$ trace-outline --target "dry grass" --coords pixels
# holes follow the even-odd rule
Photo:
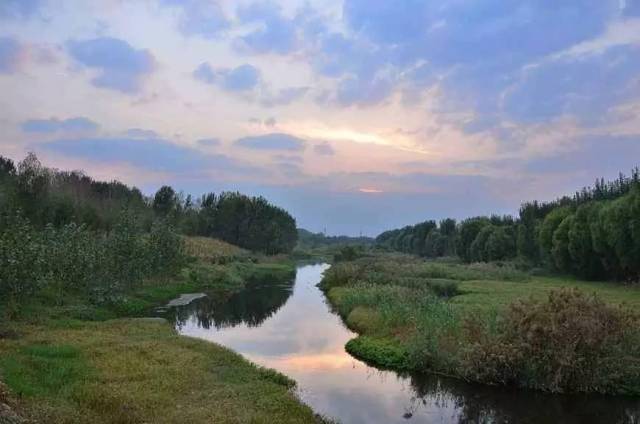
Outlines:
[[[248,251],[236,246],[217,239],[205,237],[185,237],[185,252],[188,255],[207,262],[218,262],[248,255]]]

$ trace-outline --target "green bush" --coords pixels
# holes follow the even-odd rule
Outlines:
[[[130,214],[124,211],[111,232],[105,234],[95,233],[84,226],[71,223],[57,228],[49,224],[38,232],[20,213],[0,215],[0,294],[10,317],[18,310],[17,305],[28,297],[40,292],[47,294],[46,298],[61,305],[69,295],[76,294],[87,296],[96,304],[117,302],[125,290],[130,290],[146,278],[174,274],[182,263],[182,240],[168,225],[160,222],[154,225],[149,235],[143,234]]]
[[[377,366],[393,369],[402,370],[412,369],[408,352],[394,340],[364,336],[359,336],[346,343],[345,350],[354,356]]]

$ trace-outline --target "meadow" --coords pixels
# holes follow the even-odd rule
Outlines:
[[[373,256],[337,263],[327,271],[321,285],[335,309],[359,336],[347,343],[346,348],[352,354],[375,365],[396,369],[434,372],[482,383],[531,388],[554,392],[591,392],[640,394],[640,338],[638,308],[640,304],[640,287],[609,282],[588,282],[565,276],[537,276],[520,270],[509,263],[480,263],[464,264],[454,260],[427,261],[399,254],[378,254]]]
[[[96,304],[81,294],[52,299],[49,293],[38,293],[22,304],[18,315],[0,325],[0,374],[7,389],[1,402],[10,404],[22,416],[36,422],[77,423],[208,422],[231,423],[249,422],[316,423],[321,419],[297,399],[292,390],[296,382],[275,371],[256,366],[230,350],[211,343],[179,336],[170,323],[162,319],[146,318],[154,308],[183,293],[205,292],[215,296],[227,296],[241,289],[248,283],[290,280],[295,274],[293,263],[271,258],[264,260],[232,245],[213,239],[186,239],[187,263],[175,277],[146,279],[107,304]]]

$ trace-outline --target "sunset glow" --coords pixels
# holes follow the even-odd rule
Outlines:
[[[422,219],[516,212],[522,200],[551,198],[631,168],[640,154],[639,132],[640,15],[634,1],[574,2],[550,21],[543,5],[533,1],[507,7],[487,1],[472,5],[446,0],[441,6],[419,1],[401,9],[392,2],[355,0],[309,1],[166,0],[82,2],[74,0],[5,0],[0,7],[1,153],[18,160],[34,150],[46,166],[96,170],[99,177],[120,179],[150,194],[165,182],[195,196],[206,191],[236,190],[268,196],[293,213],[300,225],[320,232],[330,221],[335,232],[371,234]],[[392,201],[403,205],[401,214],[380,206]],[[555,35],[551,41],[539,36],[539,27]]]

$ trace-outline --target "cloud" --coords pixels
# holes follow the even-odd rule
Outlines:
[[[181,33],[188,36],[199,36],[208,39],[214,39],[219,37],[223,32],[229,28],[230,24],[219,3],[206,0],[163,0],[162,4],[178,9],[178,27]]]
[[[0,19],[16,19],[18,18],[22,19],[32,17],[41,7],[44,1],[40,0],[2,0],[0,3]]]
[[[379,189],[372,188],[368,188],[362,187],[364,188],[359,188],[358,191],[362,193],[373,194],[383,193],[383,191]]]
[[[317,144],[313,146],[313,149],[315,153],[322,155],[331,156],[335,154],[335,151],[333,147],[327,142],[322,142],[324,143]]]
[[[130,128],[132,129],[128,129],[125,133],[128,137],[139,138],[143,138],[150,139],[159,138],[159,136],[155,131],[151,130],[136,128]]]
[[[9,37],[0,37],[0,74],[10,74],[16,72],[24,61],[26,52],[24,47],[16,39]]]
[[[298,151],[303,150],[306,146],[306,142],[299,138],[287,134],[277,133],[273,133],[259,136],[251,136],[238,139],[234,144],[241,147],[258,150],[283,150]]]
[[[205,62],[201,64],[194,70],[192,74],[194,78],[208,84],[214,84],[216,81],[216,73],[210,65],[210,64]]]
[[[33,119],[25,121],[21,126],[22,130],[29,133],[44,133],[67,132],[95,132],[100,127],[97,123],[85,117],[75,117],[62,120],[57,118],[43,119]]]
[[[132,94],[140,92],[144,81],[154,70],[156,62],[152,54],[147,50],[135,49],[130,44],[123,40],[107,37],[103,37],[82,41],[68,41],[67,49],[72,58],[85,67],[99,71],[97,75],[92,80],[92,84],[97,87],[118,91],[123,93]]]
[[[377,78],[373,79],[365,78],[348,77],[339,82],[337,93],[337,102],[343,106],[353,106],[351,105],[364,106],[375,105],[385,100],[391,94],[393,87],[392,83],[388,80],[383,78]]]
[[[589,176],[590,181],[598,177],[615,178],[619,172],[627,172],[637,165],[640,157],[640,134],[633,136],[594,135],[582,137],[576,140],[571,150],[526,161],[524,167],[527,172],[539,174],[568,174],[581,173]],[[577,189],[580,185],[576,185],[572,188]]]
[[[303,163],[304,160],[302,156],[298,155],[293,155],[277,154],[273,156],[273,159],[279,162],[283,162],[296,163],[298,164]]]
[[[238,20],[242,23],[256,24],[260,25],[258,29],[253,30],[247,34],[236,38],[234,45],[236,49],[242,52],[256,53],[261,54],[268,53],[287,54],[295,50],[297,45],[296,26],[294,21],[283,16],[280,7],[274,3],[266,2],[257,2],[244,6],[240,6],[237,11]]]
[[[221,143],[219,139],[217,138],[203,138],[205,139],[201,139],[197,140],[197,144],[203,147],[216,147],[220,145]]]
[[[600,53],[583,55],[577,57],[569,56],[545,62],[528,70],[525,75],[506,96],[503,104],[508,117],[521,121],[547,121],[565,115],[573,115],[586,122],[592,123],[606,117],[607,113],[615,106],[637,98],[640,94],[640,46],[616,46]]]
[[[624,7],[623,11],[625,15],[626,16],[630,16],[635,17],[640,16],[640,1],[638,0],[625,0],[624,3]]]
[[[78,158],[106,163],[127,163],[137,167],[152,171],[182,173],[193,174],[215,170],[242,171],[245,167],[230,157],[218,154],[206,154],[191,148],[177,145],[162,139],[106,138],[88,138],[84,139],[60,139],[38,145],[42,149],[60,154]]]
[[[244,64],[232,69],[225,68],[214,70],[211,65],[205,62],[195,69],[192,74],[195,79],[205,83],[218,86],[226,91],[233,92],[241,92],[253,90],[260,83],[261,73],[257,68],[249,64]]]
[[[261,104],[266,107],[281,106],[287,105],[293,102],[302,98],[306,95],[309,90],[309,87],[303,87],[292,87],[284,88],[279,90],[274,94],[269,94],[271,93],[264,94],[261,100]]]
[[[315,70],[324,75],[341,79],[337,85],[335,98],[341,106],[365,106],[378,104],[399,89],[403,90],[403,97],[408,107],[420,101],[425,91],[437,86],[442,92],[434,111],[444,117],[452,111],[474,113],[486,124],[489,120],[482,115],[493,115],[497,122],[506,118],[501,111],[503,96],[527,74],[522,71],[525,67],[545,61],[549,57],[602,34],[611,22],[621,16],[620,0],[579,0],[564,3],[552,12],[544,2],[533,0],[506,3],[495,0],[481,0],[470,3],[453,0],[434,2],[423,0],[408,0],[400,3],[381,0],[345,0],[342,13],[346,31],[331,33],[325,28],[316,34],[312,62]],[[531,107],[532,116],[524,120],[548,118],[535,115],[538,109],[545,108],[545,99],[529,88],[522,96],[530,95],[528,103],[539,102]],[[625,0],[623,12],[628,16],[639,8],[637,0]],[[587,95],[593,105],[603,98],[598,94],[607,89],[598,89]],[[587,72],[595,75],[601,68],[592,62]],[[626,79],[619,86],[630,81]]]

